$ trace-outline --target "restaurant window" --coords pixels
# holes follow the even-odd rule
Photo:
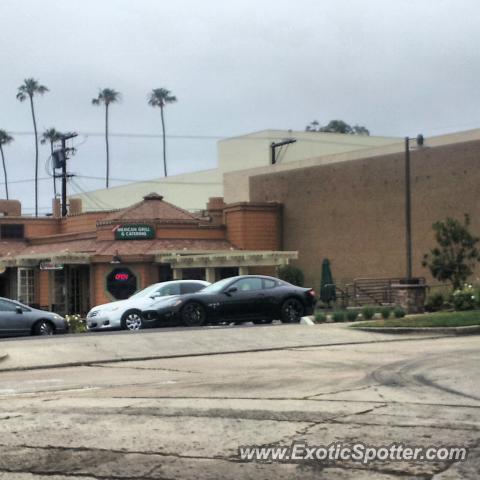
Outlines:
[[[24,239],[24,224],[2,224],[0,227],[0,237],[3,239]]]
[[[17,275],[17,299],[22,303],[29,305],[33,304],[35,302],[34,281],[34,270],[30,268],[18,268]]]
[[[137,279],[134,273],[129,268],[116,268],[107,275],[106,282],[107,291],[116,299],[119,300],[127,299],[137,291]]]

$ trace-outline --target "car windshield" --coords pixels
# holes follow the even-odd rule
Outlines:
[[[223,290],[225,286],[232,282],[233,278],[226,278],[212,284],[201,290],[201,293],[216,293]]]
[[[159,285],[157,284],[153,284],[137,292],[133,295],[129,299],[148,297],[147,296],[151,295],[157,291],[159,287]]]

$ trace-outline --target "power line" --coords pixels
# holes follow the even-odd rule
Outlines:
[[[174,139],[195,140],[226,140],[267,141],[271,141],[282,137],[274,136],[253,136],[245,135],[233,136],[205,135],[183,135],[167,134],[166,138]],[[359,135],[337,134],[336,140],[323,138],[321,133],[316,133],[319,135],[318,139],[312,138],[297,138],[297,142],[318,143],[336,145],[345,143],[343,139],[350,138],[348,139],[363,137]],[[150,139],[163,138],[162,134],[139,133],[117,132],[119,133],[111,132],[108,137],[125,138],[143,138]],[[104,137],[106,132],[85,132],[79,131],[78,134],[86,137]],[[33,131],[8,131],[10,135],[27,136],[35,135]],[[351,146],[369,147],[368,144],[357,142],[348,142]],[[295,137],[295,134],[314,133],[312,132],[301,132],[285,131],[286,134]],[[399,137],[398,140],[390,144],[394,145],[404,140]],[[331,133],[324,133],[322,134],[331,135]]]
[[[143,138],[163,138],[163,135],[159,134],[118,132],[118,133],[113,132],[109,133],[109,137]],[[177,135],[167,134],[165,138],[188,139],[198,139],[217,140],[222,139],[233,138],[228,136],[200,135]],[[86,132],[78,131],[79,135],[85,136],[104,137],[106,132]],[[9,131],[8,133],[12,135],[25,136],[30,136],[35,134],[31,131]]]
[[[111,180],[116,181],[125,182],[146,183],[150,183],[154,184],[163,183],[163,179],[164,180],[172,177],[161,177],[161,178],[154,180],[143,179],[111,178]],[[197,185],[201,186],[208,185],[222,185],[222,182],[199,182],[177,181],[168,181],[164,184],[171,185],[191,185],[189,186]],[[105,180],[105,177],[92,176],[75,174],[75,177],[93,180]]]

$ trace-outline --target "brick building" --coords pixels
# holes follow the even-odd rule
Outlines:
[[[297,253],[281,251],[281,206],[275,203],[252,203],[242,202],[226,205],[221,198],[212,198],[202,214],[194,215],[165,201],[158,194],[148,194],[140,202],[127,208],[111,211],[77,213],[79,205],[72,202],[69,216],[62,218],[58,216],[35,218],[21,216],[21,204],[16,201],[0,201],[0,296],[14,298],[28,304],[52,310],[61,314],[86,313],[91,306],[128,297],[136,291],[154,282],[185,278],[204,279],[212,282],[227,276],[250,273],[274,273],[275,267],[288,263]]]
[[[306,284],[319,286],[322,260],[329,258],[336,285],[344,286],[363,278],[401,278],[406,276],[405,191],[405,142],[399,141],[390,145],[367,150],[361,150],[229,173],[225,175],[225,202],[277,202],[283,206],[282,249],[299,251],[299,258],[294,263],[304,271]],[[424,277],[430,285],[436,284],[428,268],[422,266],[423,255],[436,245],[432,224],[449,216],[462,221],[465,213],[470,215],[472,233],[480,237],[480,129],[426,138],[423,146],[417,146],[414,141],[410,152],[411,166],[412,262],[414,277]],[[480,270],[478,267],[470,281],[480,283]]]

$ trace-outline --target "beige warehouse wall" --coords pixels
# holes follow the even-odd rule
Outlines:
[[[347,281],[356,277],[395,277],[405,275],[404,153],[387,155],[265,174],[249,177],[251,201],[274,201],[284,204],[284,249],[299,251],[298,265],[305,271],[307,283],[317,286],[320,279],[321,263],[324,257],[331,259],[334,278],[338,281]],[[432,147],[412,152],[412,187],[413,263],[415,275],[429,277],[429,272],[421,266],[422,256],[435,244],[431,227],[433,222],[451,216],[461,219],[466,212],[472,216],[472,230],[480,236],[480,136],[477,130],[476,141],[466,141],[435,147],[436,141],[431,142]]]
[[[390,139],[388,144],[382,145],[373,145],[368,148],[351,150],[340,153],[334,153],[326,155],[302,158],[274,165],[268,165],[260,167],[251,168],[239,171],[226,171],[223,175],[224,191],[225,203],[231,203],[250,200],[250,177],[257,175],[275,173],[318,165],[322,165],[345,162],[366,158],[373,158],[398,153],[403,153],[405,148],[404,143],[404,139]],[[480,140],[480,129],[467,131],[459,132],[426,138],[426,144],[427,148],[455,145]],[[381,140],[384,137],[368,137]],[[342,135],[350,140],[352,136],[346,135]],[[416,146],[413,140],[411,145]]]
[[[100,210],[106,210],[126,207],[142,200],[148,193],[155,192],[163,196],[165,200],[184,209],[191,210],[204,209],[210,197],[219,197],[223,196],[222,174],[216,169],[171,176],[166,178],[154,179],[148,182],[139,182],[107,189],[103,189],[72,196],[70,198],[81,198],[85,211]]]
[[[288,138],[295,138],[296,143],[276,149],[277,161],[280,165],[308,158],[332,155],[389,145],[398,142],[399,138],[350,135],[296,131],[274,130],[266,130],[258,132],[218,141],[218,153],[219,167],[222,172],[228,172],[268,166],[271,162],[271,155],[270,146],[272,142],[278,142]]]

